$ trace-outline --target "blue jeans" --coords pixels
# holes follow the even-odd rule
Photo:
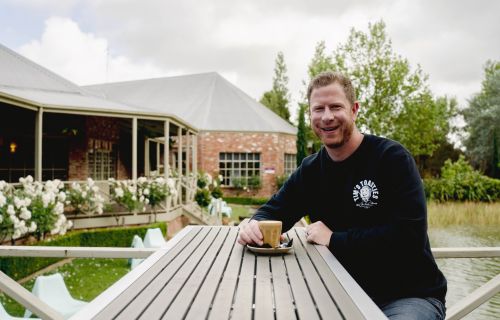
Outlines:
[[[385,315],[392,320],[441,320],[445,319],[446,308],[440,300],[429,297],[427,298],[402,298],[379,306]]]

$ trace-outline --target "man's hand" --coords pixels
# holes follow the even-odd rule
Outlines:
[[[238,238],[238,243],[243,244],[241,245],[252,244],[257,244],[258,246],[262,246],[263,244],[263,237],[261,232],[259,228],[258,221],[254,220],[250,220],[249,222],[240,228]]]
[[[330,239],[333,232],[322,222],[321,221],[317,221],[317,222],[311,224],[306,227],[306,232],[307,238],[306,238],[308,242],[314,243],[326,246],[329,246],[330,242]]]

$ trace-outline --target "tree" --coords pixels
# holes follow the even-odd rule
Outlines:
[[[266,106],[278,115],[290,123],[290,112],[288,106],[290,100],[290,96],[289,92],[287,88],[288,83],[287,68],[284,60],[284,56],[282,52],[279,52],[275,61],[274,75],[273,80],[273,86],[272,90],[265,92],[259,102]]]
[[[307,156],[307,129],[305,117],[305,113],[307,108],[307,104],[299,104],[298,121],[298,125],[297,142],[296,147],[297,145],[297,165],[301,164],[303,159]]]
[[[346,43],[341,45],[333,52],[334,70],[342,72],[351,78],[354,86],[357,90],[357,96],[360,103],[360,111],[358,115],[357,124],[362,131],[398,140],[409,149],[416,158],[420,156],[431,156],[434,150],[444,141],[449,130],[448,121],[453,114],[457,102],[444,98],[434,100],[427,84],[427,77],[419,66],[413,70],[407,60],[394,53],[391,42],[386,33],[384,21],[368,25],[368,34],[352,29]]]
[[[497,144],[500,138],[500,62],[488,61],[484,69],[485,74],[485,78],[482,83],[482,90],[470,100],[468,108],[463,111],[464,118],[468,125],[468,137],[465,142],[466,149],[466,153],[475,167],[493,177],[500,178],[500,170],[498,162],[499,152]]]

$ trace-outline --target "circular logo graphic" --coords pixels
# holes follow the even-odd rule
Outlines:
[[[353,200],[356,206],[367,209],[372,207],[376,205],[379,198],[379,194],[378,189],[376,185],[373,181],[369,180],[361,180],[353,189]]]

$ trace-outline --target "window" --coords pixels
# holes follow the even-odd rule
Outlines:
[[[294,154],[289,154],[285,153],[284,156],[284,175],[290,175],[296,168],[296,155]]]
[[[88,153],[88,172],[90,177],[95,180],[106,180],[109,178],[116,178],[116,151],[114,148],[110,150],[96,149],[90,149]]]
[[[261,166],[260,161],[260,153],[219,153],[219,173],[222,175],[223,179],[222,183],[227,186],[235,186],[235,184],[242,183],[245,185],[249,185],[249,178],[256,177],[260,177]]]

